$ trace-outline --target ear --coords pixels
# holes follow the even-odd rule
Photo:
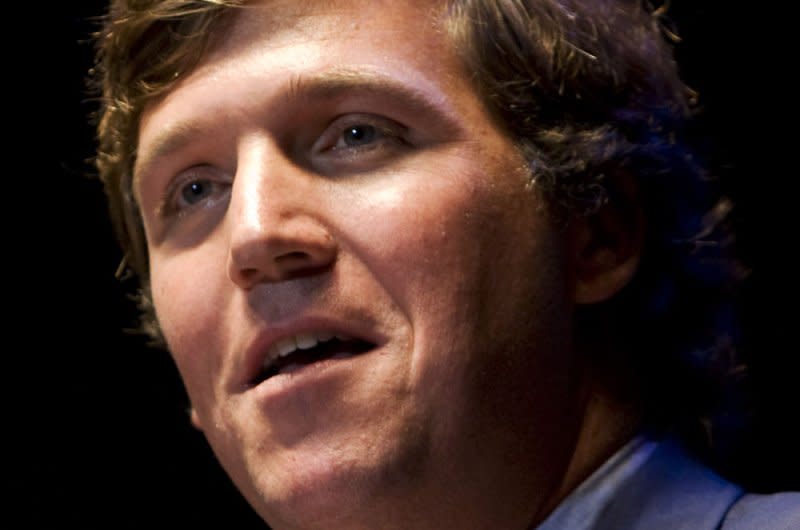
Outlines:
[[[631,175],[615,175],[613,179],[609,179],[608,201],[593,214],[576,216],[570,221],[571,255],[574,267],[574,300],[576,304],[594,304],[610,299],[629,283],[638,268],[644,240],[645,221],[636,181]]]
[[[198,414],[195,408],[192,406],[190,409],[190,420],[192,425],[198,430],[203,431],[203,428]]]

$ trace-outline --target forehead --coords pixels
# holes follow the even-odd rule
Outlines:
[[[445,3],[441,0],[255,0],[229,11],[233,24],[226,27],[224,37],[218,41],[217,51],[226,54],[239,47],[267,37],[278,47],[283,43],[291,43],[298,35],[313,39],[327,32],[327,26],[333,22],[340,30],[335,36],[344,39],[349,36],[377,28],[387,37],[402,36],[407,38],[390,42],[392,48],[402,49],[410,36],[407,32],[412,31],[415,35],[413,46],[419,43],[419,38],[429,37],[436,33],[445,13]]]
[[[210,53],[201,64],[201,69],[208,69],[235,62],[239,68],[247,68],[248,63],[256,63],[262,68],[265,54],[285,61],[285,71],[299,71],[306,67],[325,64],[327,57],[333,62],[341,62],[345,52],[347,61],[370,63],[379,61],[395,66],[412,61],[424,62],[426,70],[440,72],[456,67],[451,48],[441,28],[444,4],[437,0],[341,0],[327,1],[268,0],[251,2],[232,11],[226,24],[221,25]]]
[[[444,2],[437,0],[388,1],[380,0],[346,0],[326,1],[268,0],[248,3],[240,8],[233,8],[224,24],[217,26],[214,44],[198,66],[161,98],[145,108],[140,124],[139,151],[134,170],[134,191],[143,165],[162,151],[171,150],[195,132],[215,128],[220,131],[225,122],[237,122],[237,127],[251,120],[260,127],[269,126],[264,117],[275,122],[294,118],[288,100],[311,94],[321,95],[345,92],[348,86],[386,89],[388,96],[405,90],[409,98],[421,103],[418,108],[437,106],[444,112],[458,113],[465,119],[483,119],[484,109],[467,78],[443,28]]]

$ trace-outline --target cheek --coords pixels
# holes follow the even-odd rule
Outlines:
[[[158,321],[193,404],[201,406],[200,397],[206,399],[214,394],[208,390],[214,385],[210,375],[220,372],[221,359],[217,352],[222,352],[225,341],[219,313],[223,305],[214,278],[219,276],[219,272],[214,272],[208,264],[213,263],[201,248],[169,256],[157,257],[151,261],[151,284],[154,304]]]
[[[339,220],[349,220],[342,229],[353,252],[371,271],[394,300],[398,302],[406,312],[411,309],[410,304],[427,305],[434,297],[427,284],[433,283],[439,286],[436,291],[447,291],[447,285],[459,285],[467,273],[464,263],[474,263],[475,253],[480,245],[464,244],[464,234],[470,239],[480,237],[480,229],[472,223],[482,190],[477,188],[475,176],[459,170],[457,165],[437,164],[447,170],[437,173],[434,165],[423,161],[406,170],[395,173],[390,179],[380,180],[360,189],[341,203],[348,205],[348,210],[340,213]]]
[[[469,348],[478,339],[487,340],[486,328],[516,320],[519,315],[497,314],[506,309],[509,300],[517,300],[522,291],[536,289],[529,281],[537,276],[546,284],[551,257],[547,236],[550,229],[538,196],[525,186],[527,179],[516,166],[501,162],[479,165],[482,157],[451,156],[438,163],[416,164],[413,170],[400,174],[376,188],[363,190],[348,218],[354,223],[346,228],[350,241],[373,274],[411,322],[416,350],[438,349],[444,357],[441,329],[448,329],[448,348]]]

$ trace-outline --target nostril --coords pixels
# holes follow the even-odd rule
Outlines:
[[[250,288],[262,282],[276,282],[323,274],[327,272],[333,267],[335,260],[315,260],[312,254],[301,251],[293,251],[274,257],[271,263],[267,262],[260,267],[242,267],[230,269],[230,278],[236,283],[245,288]]]
[[[276,271],[281,277],[292,276],[298,272],[301,272],[307,269],[316,269],[318,265],[310,254],[302,251],[293,251],[280,254],[274,258],[274,264]]]
[[[307,258],[302,259],[307,263],[300,264],[300,262],[296,262],[290,266],[283,266],[282,271],[281,278],[285,280],[314,276],[326,273],[331,269],[332,263],[317,265],[307,262]]]
[[[248,283],[255,280],[258,275],[260,274],[258,269],[254,268],[245,268],[239,270],[239,274],[242,279]]]
[[[293,251],[281,255],[276,258],[276,262],[292,263],[298,261],[309,260],[312,258],[308,253],[300,251]]]
[[[247,290],[262,282],[276,282],[328,272],[336,261],[337,249],[335,241],[326,231],[320,230],[312,231],[304,229],[303,226],[293,228],[286,224],[278,224],[276,228],[268,230],[250,230],[244,227],[232,236],[228,258],[228,274],[231,280]]]

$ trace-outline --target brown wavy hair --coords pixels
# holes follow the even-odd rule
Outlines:
[[[610,201],[617,201],[616,176],[623,172],[636,177],[647,221],[645,247],[639,271],[633,281],[615,299],[578,312],[578,331],[583,340],[610,345],[595,360],[615,383],[634,381],[629,392],[644,398],[652,425],[674,425],[677,418],[700,418],[700,408],[707,412],[720,394],[707,391],[738,370],[734,349],[736,324],[730,291],[741,271],[732,253],[732,235],[726,218],[732,204],[716,192],[715,182],[685,140],[684,125],[691,116],[693,92],[681,82],[670,41],[674,36],[662,10],[642,0],[443,0],[442,28],[448,33],[476,90],[498,125],[514,140],[530,166],[531,177],[559,211],[590,215]],[[167,91],[201,61],[232,12],[246,4],[245,0],[114,0],[97,36],[98,52],[93,76],[102,95],[99,113],[97,169],[107,191],[112,219],[125,255],[124,263],[141,281],[142,329],[155,339],[161,338],[149,295],[147,246],[131,186],[140,116],[145,107]]]

